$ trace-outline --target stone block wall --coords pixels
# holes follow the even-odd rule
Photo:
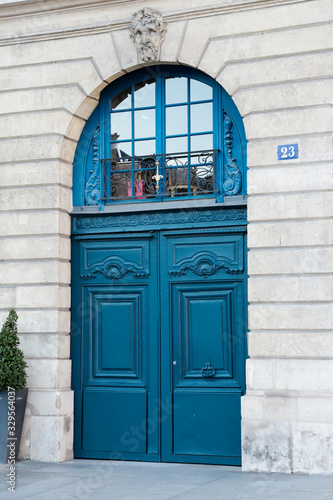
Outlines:
[[[248,141],[249,295],[249,359],[247,363],[247,392],[242,404],[243,469],[248,471],[333,472],[333,271],[332,80],[332,0],[254,0],[179,1],[57,0],[4,3],[0,1],[0,185],[0,276],[1,288],[0,321],[4,320],[10,307],[17,308],[21,341],[29,366],[29,399],[20,456],[34,460],[62,461],[72,457],[73,402],[71,389],[70,332],[70,214],[72,203],[72,164],[77,142],[86,120],[97,105],[100,91],[119,76],[140,66],[128,29],[132,14],[144,5],[158,9],[168,25],[160,56],[161,62],[189,65],[200,69],[214,78],[229,92],[243,117]],[[299,160],[277,162],[277,145],[299,143]]]

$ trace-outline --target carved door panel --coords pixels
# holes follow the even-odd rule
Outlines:
[[[218,229],[205,231],[164,232],[161,239],[161,260],[164,264],[161,274],[162,292],[162,372],[164,376],[162,383],[162,398],[172,398],[173,404],[172,418],[166,419],[162,425],[162,457],[164,461],[241,465],[240,398],[245,389],[244,361],[245,357],[245,333],[244,254],[244,240],[242,232],[228,234]]]
[[[244,240],[242,229],[218,229],[205,229],[76,236],[73,245],[73,329],[72,333],[73,381],[75,389],[75,453],[76,457],[230,464],[240,464],[240,397],[244,390],[245,333]]]
[[[75,399],[76,422],[75,427],[75,450],[76,456],[93,458],[159,460],[159,431],[158,424],[148,428],[147,422],[154,422],[155,409],[159,396],[157,314],[157,280],[156,233],[141,233],[128,235],[110,235],[103,237],[94,236],[77,238],[73,246],[73,265],[76,269],[73,287],[77,291],[73,296],[72,314],[77,321],[73,342],[73,363],[77,367],[73,374],[73,382],[76,388]]]

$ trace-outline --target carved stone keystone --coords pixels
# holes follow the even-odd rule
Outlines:
[[[130,36],[133,40],[138,52],[139,61],[142,62],[158,61],[159,59],[161,45],[164,39],[166,28],[166,24],[163,20],[161,14],[157,11],[147,7],[144,7],[133,14],[132,19]]]

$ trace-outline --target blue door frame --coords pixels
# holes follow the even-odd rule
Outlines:
[[[172,210],[111,215],[73,216],[72,275],[72,334],[73,388],[75,392],[75,457],[94,458],[241,465],[240,414],[240,400],[245,391],[246,323],[247,300],[246,293],[246,209],[221,207],[207,210]]]

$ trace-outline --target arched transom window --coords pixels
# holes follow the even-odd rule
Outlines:
[[[245,136],[241,118],[231,98],[217,82],[198,71],[171,66],[155,66],[137,71],[114,82],[102,93],[100,104],[87,123],[79,143],[74,165],[81,178],[75,196],[74,205],[98,205],[102,208],[110,203],[159,201],[213,197],[220,201],[226,196],[242,195],[246,192],[244,171],[245,161]]]

